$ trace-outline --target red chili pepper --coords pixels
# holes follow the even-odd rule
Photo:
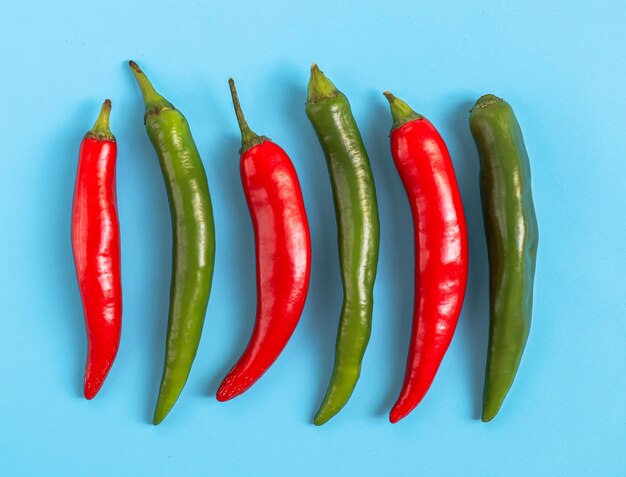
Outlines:
[[[387,92],[394,122],[391,134],[391,149],[393,158],[406,190],[413,216],[415,248],[415,296],[413,326],[404,382],[401,393],[389,416],[393,424],[408,415],[420,402],[428,390],[453,337],[465,294],[468,265],[467,229],[461,200],[451,160],[445,143],[433,125],[425,118],[417,114],[405,103]]]
[[[231,399],[244,392],[256,382],[275,361],[286,345],[300,318],[308,291],[311,261],[310,233],[302,195],[296,171],[285,151],[266,137],[257,135],[250,130],[241,110],[232,78],[229,82],[242,137],[240,168],[242,182],[254,229],[256,249],[257,301],[256,321],[252,336],[243,354],[223,381],[217,393],[217,400],[224,401]]]
[[[100,389],[112,365],[118,350],[121,330],[122,300],[120,270],[120,250],[119,227],[116,206],[115,175],[116,157],[116,141],[109,129],[110,100],[106,99],[93,129],[85,135],[81,144],[72,211],[72,245],[79,287],[82,299],[88,338],[88,349],[84,383],[84,394],[87,399],[92,399]]]

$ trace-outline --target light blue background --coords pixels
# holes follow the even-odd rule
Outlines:
[[[584,1],[319,1],[160,2],[112,0],[91,6],[86,2],[5,1],[0,18],[1,91],[0,260],[0,473],[4,476],[210,475],[215,476],[481,476],[624,475],[626,460],[626,340],[624,274],[626,263],[626,87],[626,5],[620,0],[591,3]],[[447,140],[457,172],[469,224],[471,260],[468,294],[455,338],[427,398],[407,419],[392,427],[386,416],[401,386],[412,313],[412,232],[409,208],[390,156],[387,135],[391,120],[382,90],[389,89],[429,117]],[[541,232],[533,330],[517,380],[499,416],[488,426],[478,421],[487,335],[487,266],[477,179],[477,157],[467,124],[469,106],[487,91],[503,96],[513,105],[523,129],[531,159],[534,193]],[[278,362],[249,392],[226,405],[214,399],[218,383],[239,355],[251,332],[255,303],[253,235],[238,175],[238,133],[225,80],[235,76],[244,108],[253,129],[271,137],[288,151],[300,175],[312,230],[314,261],[309,299],[299,327]],[[326,426],[317,429],[310,422],[326,388],[331,366],[341,296],[331,191],[321,150],[303,110],[310,62],[316,61],[349,97],[370,154],[379,196],[382,232],[373,332],[358,386],[347,408]],[[170,223],[162,176],[142,125],[143,105],[125,61],[136,58],[161,92],[187,115],[205,164],[215,205],[218,249],[214,285],[199,353],[184,393],[168,419],[158,428],[149,424],[162,368],[170,269]],[[101,393],[90,403],[81,396],[86,337],[70,248],[70,210],[78,147],[105,97],[113,100],[112,127],[119,141],[118,186],[123,258],[124,324],[119,356]]]

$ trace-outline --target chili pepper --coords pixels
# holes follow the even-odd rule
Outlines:
[[[136,63],[129,63],[141,90],[145,104],[145,124],[148,135],[156,151],[163,174],[170,207],[173,230],[173,258],[169,313],[164,370],[153,420],[155,425],[160,423],[167,415],[177,400],[187,380],[199,344],[211,288],[214,267],[215,247],[215,236],[212,206],[205,171],[186,119],[173,105],[158,93]]]
[[[408,415],[424,397],[431,385],[454,334],[465,295],[468,266],[468,247],[467,230],[461,198],[449,153],[444,141],[430,121],[414,111],[403,101],[386,92],[390,105],[393,122],[390,138],[392,155],[406,191],[413,215],[415,250],[415,295],[413,324],[404,382],[400,396],[390,412],[389,420],[394,423]]]
[[[225,378],[217,392],[217,400],[224,401],[231,399],[246,391],[262,376],[278,357],[291,337],[300,318],[305,302],[308,289],[311,263],[311,248],[309,228],[300,185],[293,165],[285,151],[265,136],[260,136],[251,131],[242,112],[233,79],[229,82],[234,107],[242,137],[242,146],[240,150],[240,170],[242,182],[254,229],[256,248],[257,303],[255,326],[248,345],[238,361]]]
[[[107,98],[93,128],[85,135],[80,147],[78,167],[75,185],[72,214],[72,245],[76,271],[83,305],[88,341],[88,348],[84,382],[84,396],[91,400],[99,391],[110,370],[118,351],[121,331],[122,303],[120,260],[120,237],[116,203],[115,171],[117,148],[116,140],[109,128],[111,102]]]
[[[324,152],[330,176],[337,221],[340,265],[344,296],[337,338],[334,368],[326,395],[314,419],[315,425],[322,425],[339,412],[349,399],[359,378],[363,356],[370,336],[373,304],[373,289],[377,268],[380,229],[375,188],[369,160],[347,98],[319,69],[313,64],[309,83],[306,112],[317,134]]]
[[[485,229],[487,241],[490,279],[490,314],[489,341],[483,404],[482,420],[487,423],[497,414],[514,380],[530,332],[533,295],[533,288],[538,240],[538,227],[532,198],[530,166],[520,126],[509,103],[493,95],[485,95],[480,98],[470,111],[470,127],[478,150],[480,161],[480,185]]]

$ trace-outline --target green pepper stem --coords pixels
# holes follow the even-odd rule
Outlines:
[[[171,103],[157,92],[147,77],[136,62],[130,60],[129,65],[138,83],[145,103],[146,111],[151,110],[159,110],[167,108],[174,109]]]
[[[404,101],[396,97],[391,92],[387,91],[383,93],[389,102],[392,118],[393,119],[392,130],[398,128],[411,121],[424,118],[423,116],[417,113]]]
[[[86,135],[86,137],[97,139],[101,141],[103,140],[114,141],[115,139],[110,130],[109,120],[111,108],[111,101],[107,98],[102,105],[99,115],[93,127]]]
[[[258,135],[251,130],[246,120],[241,107],[233,77],[228,80],[232,100],[240,131],[241,131],[241,144],[242,144],[240,152],[242,154],[254,146],[259,144],[268,139],[267,137]]]
[[[335,97],[339,95],[339,92],[335,85],[329,80],[319,68],[317,64],[313,63],[311,67],[311,73],[307,91],[307,102],[316,102],[326,98]]]
[[[485,108],[493,104],[502,102],[503,99],[492,94],[485,94],[478,99],[474,105],[470,110],[470,112],[480,108],[480,109]]]

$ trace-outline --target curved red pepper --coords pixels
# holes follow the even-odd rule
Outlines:
[[[119,226],[116,207],[115,172],[117,149],[115,139],[109,129],[110,100],[106,100],[94,128],[86,134],[81,144],[74,194],[72,216],[72,244],[76,270],[83,306],[88,338],[88,349],[84,381],[84,394],[87,399],[92,399],[100,389],[112,365],[117,353],[120,339],[122,306]]]
[[[250,131],[243,118],[232,82],[233,99],[242,131],[242,146],[240,164],[242,183],[253,224],[256,249],[257,306],[255,326],[250,340],[241,357],[223,381],[217,393],[217,400],[224,401],[231,399],[244,392],[258,380],[275,361],[286,345],[300,318],[308,292],[311,260],[310,233],[301,190],[296,172],[291,161],[283,149],[265,137],[260,137]]]
[[[468,265],[467,229],[461,200],[452,163],[445,143],[432,124],[409,108],[404,102],[387,93],[394,118],[394,127],[391,133],[391,150],[394,161],[407,193],[413,215],[415,247],[415,296],[413,326],[403,387],[400,395],[389,416],[391,422],[395,423],[410,413],[420,402],[428,390],[453,337],[465,294]]]

